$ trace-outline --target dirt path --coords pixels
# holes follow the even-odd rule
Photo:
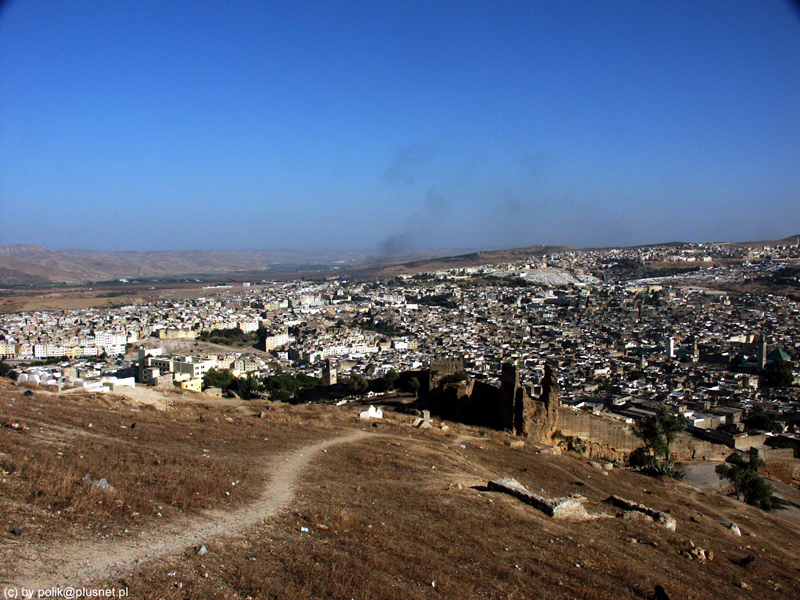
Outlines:
[[[317,453],[335,446],[355,442],[371,435],[361,430],[348,435],[306,446],[279,458],[264,473],[271,480],[259,499],[248,505],[232,511],[218,510],[208,511],[199,516],[187,517],[166,523],[163,527],[141,532],[137,538],[86,541],[64,545],[21,542],[16,548],[7,548],[3,561],[15,564],[13,580],[7,583],[12,586],[41,589],[57,586],[86,586],[93,582],[117,578],[141,563],[161,558],[181,551],[188,547],[207,544],[217,536],[234,534],[247,527],[272,516],[287,506],[293,497],[293,488],[303,470]]]

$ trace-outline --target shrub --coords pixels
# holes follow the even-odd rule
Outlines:
[[[627,461],[629,467],[651,476],[656,477],[668,476],[681,481],[685,476],[685,471],[681,470],[675,469],[673,461],[667,460],[660,460],[651,454],[646,447],[640,447],[630,454]]]
[[[585,454],[587,450],[587,446],[586,441],[581,438],[577,436],[565,436],[564,441],[567,445],[568,451],[576,452],[581,454]]]

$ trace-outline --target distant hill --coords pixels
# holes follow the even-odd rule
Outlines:
[[[367,277],[386,277],[447,269],[472,267],[518,261],[577,249],[572,247],[539,245],[510,249],[459,254],[446,250],[410,253],[403,255],[379,255],[353,251],[247,250],[149,251],[111,252],[72,249],[57,251],[30,244],[0,246],[0,286],[14,286],[93,283],[124,278],[146,280],[191,277],[253,274],[253,279],[264,278],[276,273],[328,272]],[[780,240],[729,244],[744,247],[754,246],[797,244],[800,234]],[[683,243],[651,244],[655,246],[679,246]]]
[[[505,263],[523,260],[568,251],[576,249],[565,246],[546,246],[540,245],[504,250],[484,251],[453,256],[414,261],[383,267],[380,271],[381,275],[389,276],[439,270],[465,268]]]
[[[448,252],[421,252],[389,257],[376,257],[365,252],[349,251],[249,250],[145,251],[111,252],[73,249],[56,251],[33,245],[0,246],[0,286],[94,283],[119,279],[162,279],[178,277],[221,276],[233,274],[253,273],[254,278],[271,273],[356,270],[381,267],[394,262],[439,256]]]
[[[18,244],[14,245],[0,246],[0,256],[25,256],[36,255],[49,252],[52,252],[45,248],[35,245],[25,244]]]
[[[730,245],[741,247],[756,247],[780,245],[788,245],[797,244],[800,239],[800,234],[790,236],[779,240],[763,241],[755,241],[735,243],[731,243]]]
[[[202,274],[219,274],[249,271],[263,271],[290,266],[302,269],[319,265],[326,268],[337,263],[351,264],[364,258],[363,254],[342,252],[335,255],[323,252],[284,250],[221,250],[187,251],[119,252],[105,252],[89,250],[62,250],[56,251],[31,245],[0,246],[0,285],[18,285],[52,283],[80,283],[112,280],[121,278],[136,279],[162,278]]]

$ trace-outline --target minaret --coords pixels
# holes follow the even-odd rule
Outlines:
[[[324,386],[329,386],[337,384],[337,370],[336,366],[331,359],[327,359],[322,371],[322,378]]]
[[[757,363],[759,370],[764,370],[766,362],[767,348],[766,339],[763,334],[760,334],[757,343]]]

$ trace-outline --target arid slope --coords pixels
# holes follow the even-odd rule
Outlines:
[[[776,599],[793,597],[800,580],[800,526],[716,493],[668,480],[659,481],[619,468],[604,473],[577,456],[552,454],[531,444],[512,449],[507,434],[449,423],[426,431],[412,428],[410,414],[388,411],[376,425],[358,420],[356,406],[292,406],[276,403],[215,403],[197,394],[166,395],[166,410],[156,410],[113,395],[23,393],[23,388],[0,382],[0,439],[3,474],[0,480],[0,582],[83,583],[88,573],[92,586],[127,587],[134,598],[427,598],[648,598],[660,584],[672,598]],[[485,489],[488,480],[501,476],[514,477],[534,492],[550,497],[581,494],[594,520],[575,523],[557,521],[511,497]],[[675,533],[645,521],[616,518],[619,511],[603,501],[614,493],[670,514],[678,522]],[[70,550],[75,570],[40,569],[55,548]],[[744,534],[736,538],[722,523],[736,522]],[[119,560],[109,560],[115,546],[131,550]],[[103,477],[115,488],[112,493],[91,483]]]

